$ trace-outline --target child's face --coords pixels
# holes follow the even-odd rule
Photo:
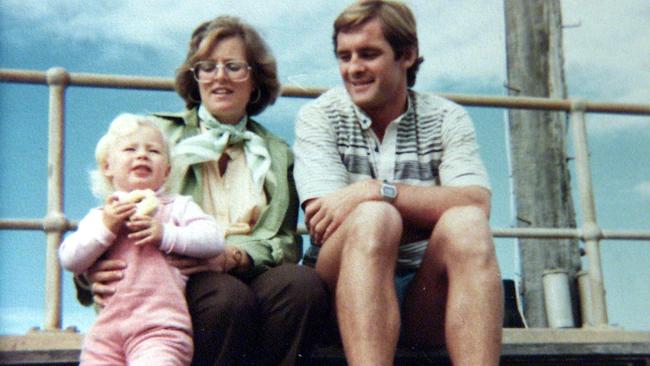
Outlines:
[[[130,191],[137,189],[148,189],[157,190],[165,183],[170,171],[170,167],[162,134],[159,130],[149,126],[140,126],[136,131],[120,138],[115,145],[111,147],[107,160],[102,169],[103,173],[111,180],[115,190]]]

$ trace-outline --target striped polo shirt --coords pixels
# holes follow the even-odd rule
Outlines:
[[[297,117],[294,151],[296,157],[294,175],[301,203],[309,199],[324,196],[357,181],[371,179],[422,186],[463,186],[476,185],[490,189],[487,173],[480,157],[473,123],[464,108],[446,99],[427,93],[420,93],[409,90],[407,111],[389,124],[381,142],[371,128],[372,120],[353,103],[345,89],[338,87],[330,90],[301,108]],[[400,246],[398,267],[418,267],[427,244],[423,241]]]

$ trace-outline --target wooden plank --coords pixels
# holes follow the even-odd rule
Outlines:
[[[524,365],[528,366],[541,365],[593,365],[650,366],[650,332],[637,332],[618,329],[565,329],[561,330],[540,328],[536,329],[517,329],[505,328],[503,338],[502,365]],[[0,365],[76,365],[83,336],[81,333],[63,332],[32,332],[23,336],[0,336]],[[419,349],[401,346],[398,350],[396,363],[402,365],[449,365],[448,356],[444,348]],[[309,356],[300,360],[300,365],[345,365],[345,358],[340,345],[322,345],[315,348]]]

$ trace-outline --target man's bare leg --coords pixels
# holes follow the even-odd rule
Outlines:
[[[348,365],[368,365],[377,366],[393,364],[396,347],[399,335],[400,318],[394,283],[394,273],[402,227],[400,214],[390,205],[380,202],[365,202],[357,207],[323,246],[320,252],[316,269],[334,291],[337,317]]]
[[[483,212],[474,207],[457,207],[449,210],[441,218],[435,227],[423,261],[406,296],[405,310],[403,316],[405,330],[410,340],[418,344],[430,344],[432,340],[441,340],[440,330],[444,329],[444,337],[451,360],[455,366],[466,365],[498,365],[500,352],[502,331],[503,301],[502,283],[488,221]]]

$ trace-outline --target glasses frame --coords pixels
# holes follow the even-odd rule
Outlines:
[[[229,61],[222,63],[217,62],[208,60],[203,60],[194,63],[190,69],[194,79],[199,83],[207,83],[213,81],[216,77],[220,69],[222,69],[226,77],[233,82],[243,82],[247,80],[250,76],[252,68],[246,61]],[[246,75],[241,79],[233,79],[226,65],[229,64],[234,64],[232,63],[240,64],[244,66],[246,70]],[[202,64],[214,64],[215,70],[210,80],[201,80],[198,75],[199,71],[198,67]]]

